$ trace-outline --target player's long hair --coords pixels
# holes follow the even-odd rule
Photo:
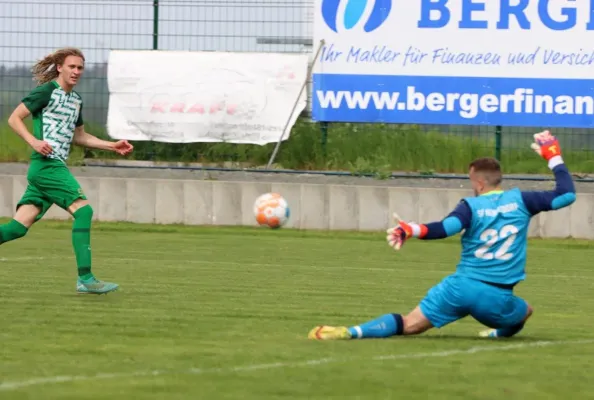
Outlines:
[[[38,62],[32,67],[33,78],[40,86],[57,78],[59,74],[57,67],[58,65],[62,66],[67,56],[74,56],[81,57],[85,61],[82,51],[76,48],[69,47],[58,50],[48,55]]]

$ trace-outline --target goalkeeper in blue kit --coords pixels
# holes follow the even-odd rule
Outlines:
[[[419,305],[406,315],[389,313],[367,322],[349,327],[343,326],[318,326],[309,331],[309,339],[326,340],[373,338],[420,334],[434,327],[440,328],[470,315],[489,329],[480,332],[479,336],[493,338],[510,337],[521,331],[534,309],[523,299],[513,294],[514,287],[526,278],[525,267],[528,230],[531,217],[543,212],[561,209],[574,203],[576,198],[573,180],[562,158],[560,146],[557,140],[548,130],[534,135],[535,142],[531,147],[546,160],[555,177],[556,187],[550,191],[522,191],[516,188],[505,191],[501,189],[502,174],[498,160],[483,157],[474,161],[469,165],[469,176],[475,196],[462,199],[455,209],[442,221],[425,224],[407,223],[398,218],[398,225],[388,230],[387,241],[395,250],[400,250],[405,241],[412,237],[424,240],[434,240],[449,237],[464,231],[461,237],[462,248],[460,261],[455,272],[430,289]]]

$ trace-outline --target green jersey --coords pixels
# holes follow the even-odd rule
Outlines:
[[[38,139],[46,141],[54,150],[47,158],[61,161],[65,163],[69,155],[71,144],[73,140],[75,128],[83,124],[82,111],[82,98],[77,92],[73,91],[69,93],[63,90],[55,80],[36,87],[22,101],[32,115],[34,136]],[[46,158],[35,151],[31,156],[32,160]]]

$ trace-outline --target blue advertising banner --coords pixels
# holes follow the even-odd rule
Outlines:
[[[453,124],[565,127],[594,127],[594,0],[315,0],[314,35],[316,42],[324,38],[325,44],[313,72],[313,119],[320,121]]]

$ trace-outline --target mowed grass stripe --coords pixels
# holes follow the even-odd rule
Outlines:
[[[99,267],[103,264],[138,262],[162,264],[167,263],[167,269],[186,269],[188,264],[199,264],[202,271],[214,270],[231,271],[243,270],[250,268],[277,270],[281,267],[285,270],[297,270],[301,273],[308,274],[313,270],[317,273],[331,274],[336,272],[341,274],[345,271],[364,271],[368,273],[394,273],[408,277],[418,277],[418,271],[410,268],[366,266],[350,267],[344,265],[344,261],[340,260],[334,263],[319,263],[311,264],[303,263],[295,264],[296,259],[291,259],[292,265],[284,262],[282,264],[244,261],[224,261],[213,259],[204,259],[182,258],[193,254],[180,252],[176,253],[176,258],[171,258],[171,253],[153,252],[137,252],[129,251],[130,255],[139,255],[134,257],[124,257],[100,255],[94,255],[94,261]],[[583,267],[590,265],[589,261],[585,261],[581,255],[579,258],[565,257],[563,262],[570,265],[557,265],[553,268],[542,267],[535,273],[528,268],[527,275],[531,277],[558,279],[593,279],[593,276],[570,274],[581,272]],[[63,255],[56,254],[44,256],[1,258],[0,263],[13,264],[26,264],[35,263],[55,267],[76,262],[71,258],[67,264]],[[426,261],[422,270],[423,274],[436,274],[440,275],[452,273],[455,269],[455,264]],[[407,265],[422,263],[408,260]],[[543,273],[548,271],[557,273],[553,274]],[[435,267],[443,267],[443,269],[435,269]],[[170,258],[163,258],[164,254]],[[451,268],[445,269],[450,264]]]

